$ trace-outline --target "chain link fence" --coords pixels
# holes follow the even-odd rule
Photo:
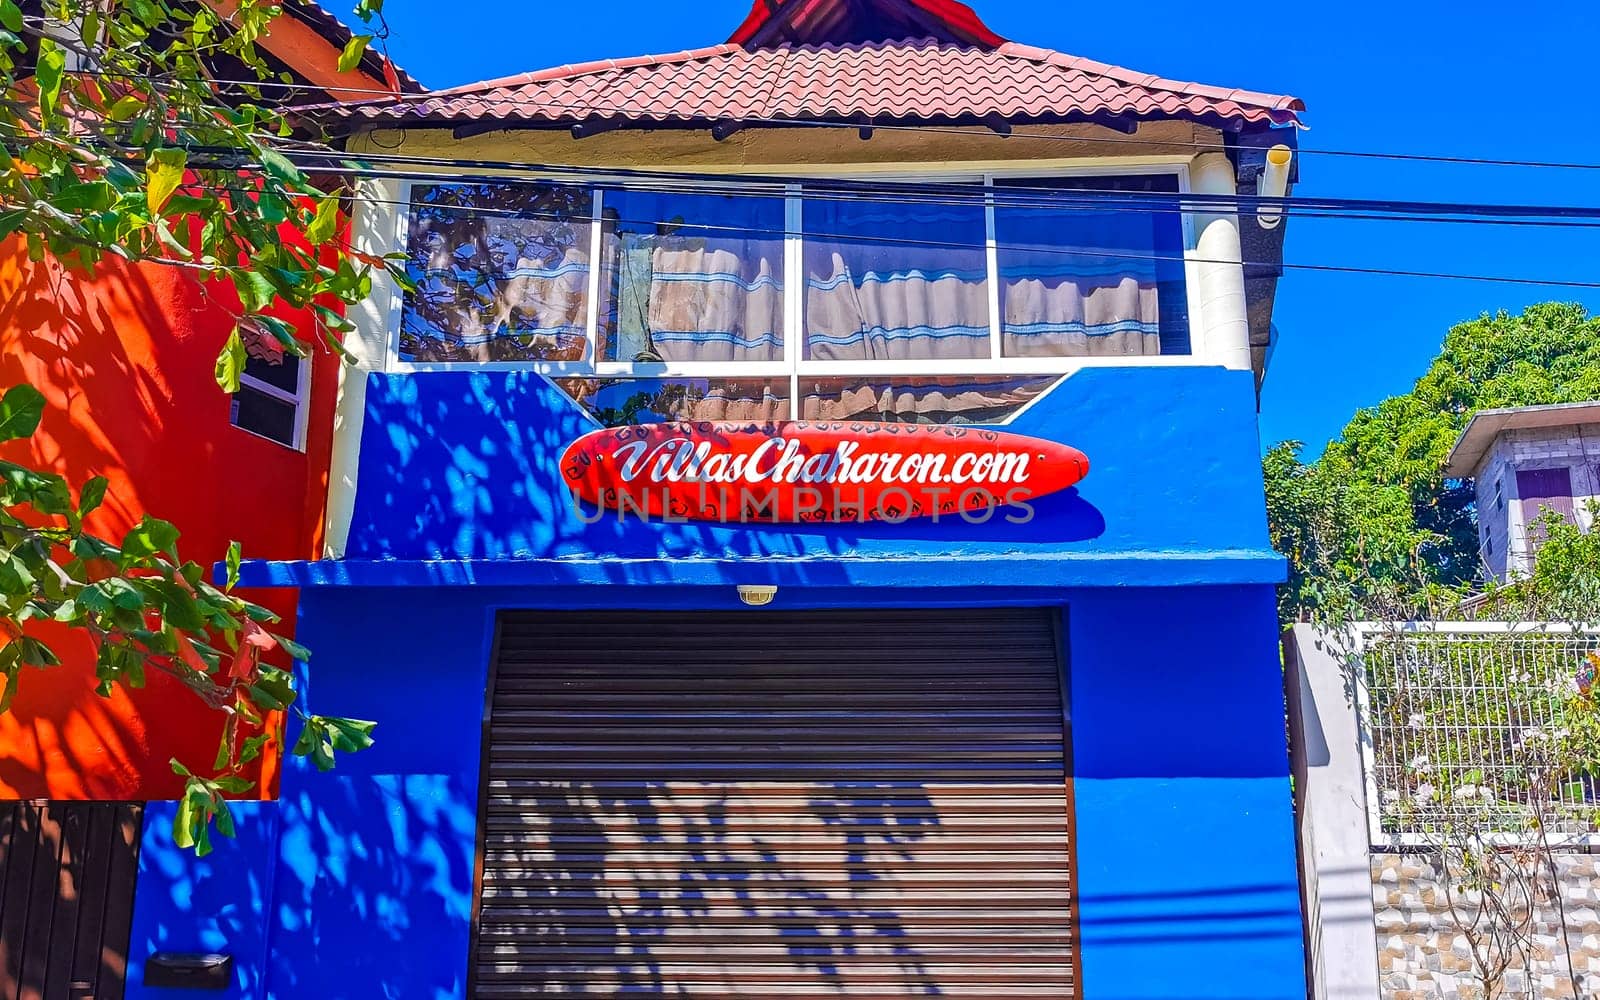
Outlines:
[[[1369,819],[1374,844],[1426,843],[1443,830],[1524,836],[1539,825],[1562,842],[1600,843],[1600,780],[1571,764],[1595,738],[1592,717],[1570,711],[1577,700],[1591,697],[1600,632],[1567,627],[1488,623],[1438,624],[1427,626],[1367,626],[1359,632],[1356,693],[1366,742]]]

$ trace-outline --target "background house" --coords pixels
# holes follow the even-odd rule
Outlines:
[[[1480,410],[1474,414],[1449,455],[1446,473],[1453,478],[1474,480],[1481,557],[1488,572],[1500,581],[1531,572],[1538,545],[1536,521],[1545,509],[1559,514],[1589,531],[1595,526],[1589,502],[1600,499],[1600,401]]]

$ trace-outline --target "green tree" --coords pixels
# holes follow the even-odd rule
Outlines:
[[[1279,594],[1283,621],[1321,619],[1344,622],[1359,617],[1433,616],[1479,576],[1476,521],[1471,485],[1447,479],[1443,470],[1450,450],[1471,415],[1479,409],[1600,399],[1600,321],[1575,304],[1548,303],[1532,306],[1519,315],[1486,315],[1450,329],[1439,355],[1410,391],[1359,411],[1315,463],[1301,462],[1299,442],[1284,442],[1269,450],[1264,460],[1270,528],[1275,545],[1291,560],[1291,579]]]
[[[299,357],[317,343],[336,352],[349,325],[342,308],[366,297],[374,268],[395,269],[390,262],[361,255],[341,241],[338,193],[322,190],[294,163],[291,124],[264,92],[272,74],[255,44],[280,8],[262,0],[239,0],[226,16],[195,0],[46,0],[29,14],[17,0],[0,0],[0,239],[24,240],[29,255],[90,273],[108,257],[186,269],[238,323],[216,361],[219,387],[235,392],[245,356],[241,330],[262,331]],[[1,709],[10,704],[26,667],[58,667],[35,622],[54,621],[89,634],[95,646],[102,695],[116,685],[139,686],[152,669],[176,676],[206,705],[225,715],[223,742],[209,768],[173,761],[187,782],[175,833],[178,844],[208,850],[210,826],[232,833],[225,797],[251,788],[244,770],[263,750],[274,711],[298,713],[302,728],[292,751],[328,769],[336,753],[369,746],[372,723],[300,713],[289,673],[262,659],[275,648],[303,660],[309,652],[267,629],[275,617],[231,592],[240,553],[230,549],[228,587],[211,586],[205,568],[179,558],[173,525],[150,517],[118,542],[86,532],[82,520],[105,499],[105,479],[83,483],[75,500],[63,478],[0,462],[0,645]],[[39,424],[44,399],[31,387],[17,386],[0,400],[0,441],[29,436]],[[375,35],[356,36],[340,58],[341,69],[355,65]],[[287,308],[311,310],[316,328],[297,329],[279,315]],[[381,0],[361,0],[356,13],[381,25]]]

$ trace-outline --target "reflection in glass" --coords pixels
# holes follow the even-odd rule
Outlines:
[[[1170,199],[1138,198],[1138,192],[1177,192],[1176,177],[1166,175],[1146,177],[1102,177],[996,182],[995,222],[1001,290],[1003,355],[1011,357],[1138,356],[1188,352],[1181,221]],[[1084,190],[1130,192],[1097,198],[1091,208]],[[1052,199],[1059,192],[1072,201]]]
[[[556,380],[556,384],[605,427],[678,421],[736,421],[765,422],[790,419],[788,379],[747,379],[645,378],[597,379],[566,378]]]
[[[406,271],[417,289],[405,295],[400,344],[401,361],[574,361],[584,357],[592,222],[592,195],[583,188],[546,184],[417,185],[414,189]]]
[[[966,205],[912,204],[850,200],[841,196],[808,198],[803,205],[806,353],[809,360],[837,361],[986,358],[990,356],[984,209],[980,200]]]
[[[785,204],[782,199],[607,190],[602,197],[604,268],[601,275],[600,356],[603,360],[630,362],[754,362],[782,360]]]
[[[936,424],[994,423],[1008,418],[1051,387],[1061,376],[975,376],[884,378],[857,377],[801,378],[801,410],[804,419],[830,421],[873,421]]]

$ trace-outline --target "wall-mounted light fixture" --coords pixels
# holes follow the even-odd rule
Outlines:
[[[747,606],[758,607],[770,604],[774,599],[778,590],[776,585],[738,585],[737,590],[740,600]]]

